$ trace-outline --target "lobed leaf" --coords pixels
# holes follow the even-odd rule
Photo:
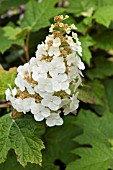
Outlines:
[[[37,31],[42,28],[46,27],[50,25],[50,20],[49,22],[50,18],[51,18],[58,14],[63,12],[65,10],[61,8],[56,8],[54,7],[55,5],[58,1],[59,0],[50,0],[48,1],[44,0],[40,3],[38,3],[34,0],[32,0],[28,2],[26,6],[27,9],[24,17],[22,21],[19,22],[19,24],[23,27],[30,27],[31,31],[35,32],[36,31]]]
[[[111,141],[113,140],[113,125],[112,127],[113,114],[109,112],[107,112],[101,117],[99,117],[94,113],[90,111],[85,110],[81,110],[75,123],[78,127],[82,128],[83,132],[83,133],[76,137],[74,140],[83,146],[73,151],[74,153],[80,156],[80,159],[78,159],[68,165],[67,170],[71,170],[75,167],[78,170],[87,170],[89,169],[94,170],[99,170],[101,169],[106,170],[109,168],[113,168],[111,164],[113,157],[113,153]]]
[[[39,164],[41,164],[42,160],[41,150],[44,148],[43,142],[39,139],[40,134],[44,132],[44,128],[41,124],[37,124],[32,118],[27,116],[23,118],[24,117],[21,117],[13,121],[9,113],[0,119],[0,125],[1,129],[0,134],[0,163],[4,162],[6,158],[7,154],[10,149],[14,149],[18,157],[18,161],[19,161],[21,165],[25,166],[29,162]]]
[[[92,80],[94,80],[96,78],[103,79],[107,77],[108,76],[112,76],[113,74],[113,62],[108,60],[108,59],[103,56],[99,56],[95,58],[94,61],[94,68],[86,70],[85,75],[86,73],[86,77],[87,76]]]

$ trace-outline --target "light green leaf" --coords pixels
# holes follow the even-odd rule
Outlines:
[[[34,121],[31,117],[27,116],[19,118],[15,120],[12,120],[10,114],[8,114],[0,118],[0,158],[0,163],[5,161],[7,154],[10,149],[14,149],[18,157],[18,162],[19,160],[20,164],[24,166],[27,165],[27,162],[35,163],[37,164],[41,164],[42,160],[42,156],[40,151],[44,148],[43,142],[37,137],[40,136],[41,132],[43,132],[44,129],[42,125]]]
[[[0,42],[2,42],[0,45],[0,52],[3,53],[10,48],[13,44],[21,46],[25,45],[24,44],[24,39],[16,38],[16,33],[17,35],[19,31],[20,33],[20,29],[18,28],[14,28],[10,26],[6,26],[2,28],[0,28]]]
[[[108,5],[98,8],[93,16],[94,20],[95,18],[97,22],[107,27],[109,27],[109,26],[111,22],[112,20],[113,22],[113,5]]]
[[[27,27],[29,26],[33,32],[37,31],[41,28],[42,28],[46,27],[50,25],[50,20],[49,22],[50,18],[51,18],[58,14],[63,12],[65,10],[61,8],[56,8],[54,7],[55,5],[58,1],[59,0],[50,0],[48,1],[44,0],[40,3],[38,3],[34,0],[31,0],[31,2],[30,0],[26,6],[27,10],[26,11],[25,16],[21,22],[20,23],[21,26],[23,27]]]
[[[90,111],[86,110],[81,110],[79,113],[79,114],[75,123],[79,128],[82,128],[83,132],[83,133],[76,137],[74,140],[83,146],[88,146],[86,147],[81,147],[77,149],[76,148],[73,152],[81,157],[80,159],[73,161],[75,162],[70,163],[67,169],[68,170],[73,170],[74,166],[77,170],[87,170],[89,169],[94,170],[98,170],[103,169],[101,170],[106,170],[109,168],[111,168],[111,164],[113,157],[113,150],[111,150],[112,146],[110,141],[112,141],[113,139],[113,125],[112,127],[113,114],[109,112],[107,112],[101,117],[99,117],[94,113]]]
[[[9,87],[8,85],[10,84],[13,88],[14,84],[14,80],[16,76],[17,72],[17,71],[16,67],[10,68],[9,71],[4,70],[1,65],[0,68],[0,95],[4,95],[5,90]]]
[[[9,40],[7,36],[6,38],[4,35],[4,33],[1,27],[0,30],[0,42],[2,42],[0,45],[0,52],[3,53],[12,46],[12,40]]]
[[[112,76],[113,74],[113,62],[109,61],[108,59],[103,56],[97,56],[94,60],[94,68],[90,69],[89,69],[85,72],[85,76],[86,75],[92,80],[96,78],[104,79],[105,78],[108,76]]]
[[[21,29],[18,27],[13,27],[9,25],[4,27],[3,28],[4,32],[4,36],[8,37],[8,39],[13,40],[15,40],[17,35],[21,32]]]
[[[95,8],[95,1],[85,0],[86,1],[80,0],[76,0],[76,2],[72,0],[68,0],[69,4],[67,8],[66,7],[66,11],[75,15],[75,16],[79,16],[83,13],[81,12],[86,12],[92,8],[96,9]]]
[[[95,43],[95,41],[91,38],[93,37],[87,36],[81,36],[80,39],[82,47],[83,52],[82,57],[83,61],[87,63],[86,64],[90,65],[90,61],[92,57],[92,55],[89,49],[89,47],[93,46]]]

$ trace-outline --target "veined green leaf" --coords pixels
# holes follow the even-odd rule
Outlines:
[[[24,117],[21,117],[13,121],[9,113],[1,118],[0,119],[0,159],[0,163],[5,161],[6,159],[7,154],[10,149],[14,149],[18,157],[18,162],[19,160],[20,164],[24,166],[27,165],[27,162],[35,163],[37,164],[41,164],[42,160],[41,150],[44,148],[43,142],[37,137],[40,136],[41,132],[43,133],[44,129],[44,128],[41,124],[37,124],[31,117],[27,116],[23,118]]]
[[[74,139],[75,141],[82,145],[83,146],[75,150],[72,152],[80,156],[80,159],[75,160],[74,162],[70,163],[67,169],[68,170],[72,170],[75,168],[78,170],[89,170],[87,169],[96,170],[101,170],[99,169],[105,170],[111,168],[113,168],[111,164],[113,157],[113,153],[111,141],[113,140],[113,128],[112,124],[113,118],[113,114],[109,112],[107,112],[101,117],[99,117],[94,113],[90,111],[86,110],[81,110],[79,113],[79,114],[75,123],[79,128],[82,128],[83,132],[83,133],[78,136]],[[82,147],[86,145],[88,147]]]
[[[89,47],[94,45],[95,43],[95,41],[91,38],[93,37],[87,36],[82,36],[84,37],[80,37],[80,39],[82,47],[83,53],[82,57],[83,61],[87,63],[89,65],[90,65],[90,61],[92,57],[92,55],[89,49]]]
[[[113,22],[113,5],[109,5],[105,6],[98,8],[93,16],[94,20],[95,18],[97,22],[107,27],[109,27],[109,26],[111,22],[112,20]]]
[[[40,3],[38,3],[34,0],[31,0],[31,2],[30,0],[26,6],[27,10],[26,11],[25,16],[21,22],[19,22],[22,27],[27,27],[29,26],[33,32],[37,31],[41,28],[42,28],[46,27],[50,25],[50,20],[49,22],[50,18],[51,18],[58,14],[63,12],[65,10],[61,8],[54,8],[55,4],[59,1],[57,0],[50,0],[48,1],[44,0]]]

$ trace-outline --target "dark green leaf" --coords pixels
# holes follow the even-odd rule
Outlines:
[[[101,170],[106,170],[109,168],[111,168],[111,162],[113,158],[112,142],[113,138],[113,125],[112,127],[113,114],[109,112],[106,112],[103,117],[99,117],[92,112],[87,110],[81,110],[75,123],[78,127],[83,129],[83,133],[78,136],[74,139],[75,141],[84,146],[87,145],[92,146],[92,148],[90,147],[83,147],[74,150],[74,153],[80,156],[81,158],[73,162],[68,166],[67,170],[73,170],[74,167],[78,168],[76,169],[79,170],[87,170],[89,169],[94,170],[98,170],[103,169]]]
[[[113,62],[108,60],[108,59],[103,56],[103,57],[101,56],[99,56],[95,58],[94,61],[94,65],[95,67],[91,69],[88,69],[85,73],[89,78],[93,80],[93,79],[98,78],[103,79],[107,77],[108,76],[112,76],[113,74]]]
[[[103,99],[102,101],[103,97],[103,94],[104,90],[103,89],[103,85],[98,81],[96,80],[92,82],[85,82],[87,83],[83,85],[79,90],[79,94],[78,98],[81,100],[86,103],[94,104],[103,105]]]

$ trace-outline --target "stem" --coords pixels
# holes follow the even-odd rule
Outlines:
[[[24,49],[26,57],[27,63],[30,59],[28,48],[30,35],[30,30],[27,35],[26,41],[24,47]]]
[[[2,108],[6,108],[11,106],[11,103],[10,102],[6,102],[8,103],[0,104],[0,110]]]

